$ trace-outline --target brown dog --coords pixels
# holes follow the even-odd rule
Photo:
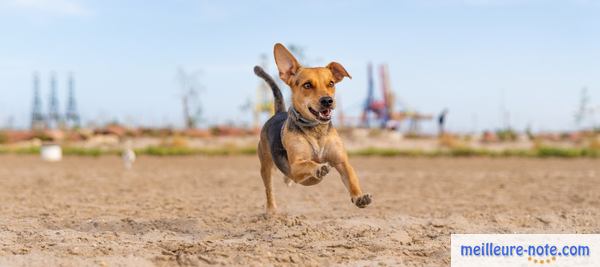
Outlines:
[[[275,115],[266,122],[261,131],[258,153],[261,165],[261,173],[266,191],[267,205],[267,213],[273,213],[277,210],[272,188],[271,173],[274,164],[286,177],[288,184],[292,181],[307,186],[319,183],[329,171],[330,166],[334,167],[339,173],[351,197],[351,201],[361,209],[371,203],[371,195],[362,192],[356,175],[349,161],[341,140],[331,122],[332,112],[335,108],[335,85],[345,77],[352,78],[340,63],[330,62],[326,67],[306,68],[301,66],[291,53],[282,45],[278,43],[274,48],[274,54],[280,77],[292,90],[292,107],[287,112],[281,92],[272,78],[256,65],[254,70],[257,75],[267,81],[273,91],[275,104]]]

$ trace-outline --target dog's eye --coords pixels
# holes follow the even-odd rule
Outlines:
[[[307,82],[303,84],[303,88],[307,89],[311,89],[312,88],[312,84],[309,82]]]
[[[334,87],[334,85],[335,85],[333,81],[330,81],[328,85],[330,87]]]

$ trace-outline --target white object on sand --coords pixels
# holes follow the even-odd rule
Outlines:
[[[61,147],[57,144],[45,144],[41,146],[40,151],[40,155],[42,159],[42,160],[50,162],[57,162],[62,160],[62,151]]]

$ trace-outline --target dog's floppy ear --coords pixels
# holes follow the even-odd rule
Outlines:
[[[293,55],[281,44],[277,43],[274,47],[274,56],[279,73],[280,78],[285,82],[288,83],[290,77],[296,73],[300,67],[300,65]]]
[[[336,62],[332,62],[328,64],[327,67],[332,73],[336,83],[341,81],[345,77],[352,78],[342,65]]]

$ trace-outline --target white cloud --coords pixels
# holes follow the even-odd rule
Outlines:
[[[91,14],[90,10],[85,7],[79,0],[0,0],[0,8],[6,8],[36,12],[53,15],[72,16],[87,16]]]

